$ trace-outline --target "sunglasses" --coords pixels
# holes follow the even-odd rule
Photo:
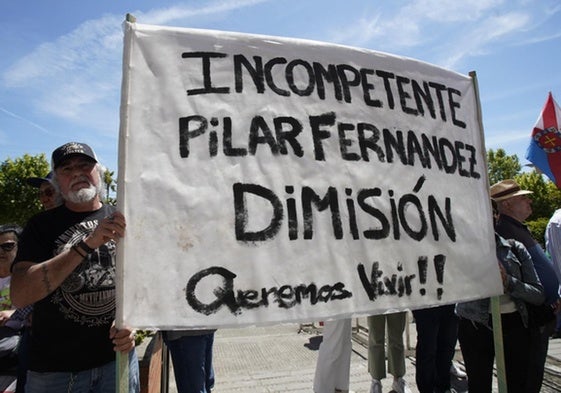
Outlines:
[[[38,193],[39,197],[43,197],[44,196],[49,198],[54,196],[55,192],[52,188],[45,188],[47,189],[41,190]]]
[[[8,242],[0,244],[0,247],[3,251],[8,252],[13,251],[16,246],[16,242]]]

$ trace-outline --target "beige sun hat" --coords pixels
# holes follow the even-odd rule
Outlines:
[[[515,196],[531,194],[534,192],[527,190],[522,190],[518,183],[512,179],[508,179],[496,183],[490,187],[490,194],[491,198],[498,202],[511,198]]]

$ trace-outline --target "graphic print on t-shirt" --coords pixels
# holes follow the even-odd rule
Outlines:
[[[52,302],[57,304],[65,318],[86,326],[96,326],[109,323],[114,319],[115,305],[115,260],[116,244],[111,240],[86,257],[78,267],[65,280],[59,288],[53,293]],[[62,253],[83,239],[96,228],[98,220],[81,222],[68,228],[55,242],[55,255]]]

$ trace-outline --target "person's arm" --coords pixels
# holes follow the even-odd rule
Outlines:
[[[46,261],[39,263],[24,261],[18,263],[13,267],[10,289],[10,297],[13,305],[18,308],[24,307],[34,303],[42,299],[48,295],[61,285],[65,278],[81,263],[84,258],[73,249],[68,250]]]
[[[38,263],[27,261],[20,261],[13,266],[10,288],[10,297],[13,305],[19,309],[34,303],[46,297],[62,284],[62,283],[86,257],[87,251],[82,248],[75,246],[48,260]],[[96,249],[111,239],[117,241],[124,236],[125,224],[124,216],[117,212],[110,217],[102,219],[94,231],[83,240],[90,249]]]
[[[16,310],[2,310],[4,311],[0,311],[0,326],[4,326],[5,324],[10,318],[14,312]]]
[[[521,278],[517,278],[511,275],[508,275],[506,288],[506,293],[513,297],[521,299],[529,303],[537,305],[542,304],[545,299],[545,295],[544,288],[539,278],[530,255],[526,248],[520,242],[515,242],[512,245],[515,254],[521,265]]]

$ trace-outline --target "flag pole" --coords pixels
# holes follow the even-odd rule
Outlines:
[[[491,299],[491,308],[495,356],[495,360],[497,369],[498,393],[507,393],[506,377],[503,339],[501,319],[499,297],[494,295]],[[482,151],[486,152],[484,141],[484,131],[481,106],[476,71],[472,71],[468,74],[471,77],[474,88],[476,102],[477,116],[479,125],[480,139],[482,142]],[[487,167],[487,157],[484,153],[485,167]]]

